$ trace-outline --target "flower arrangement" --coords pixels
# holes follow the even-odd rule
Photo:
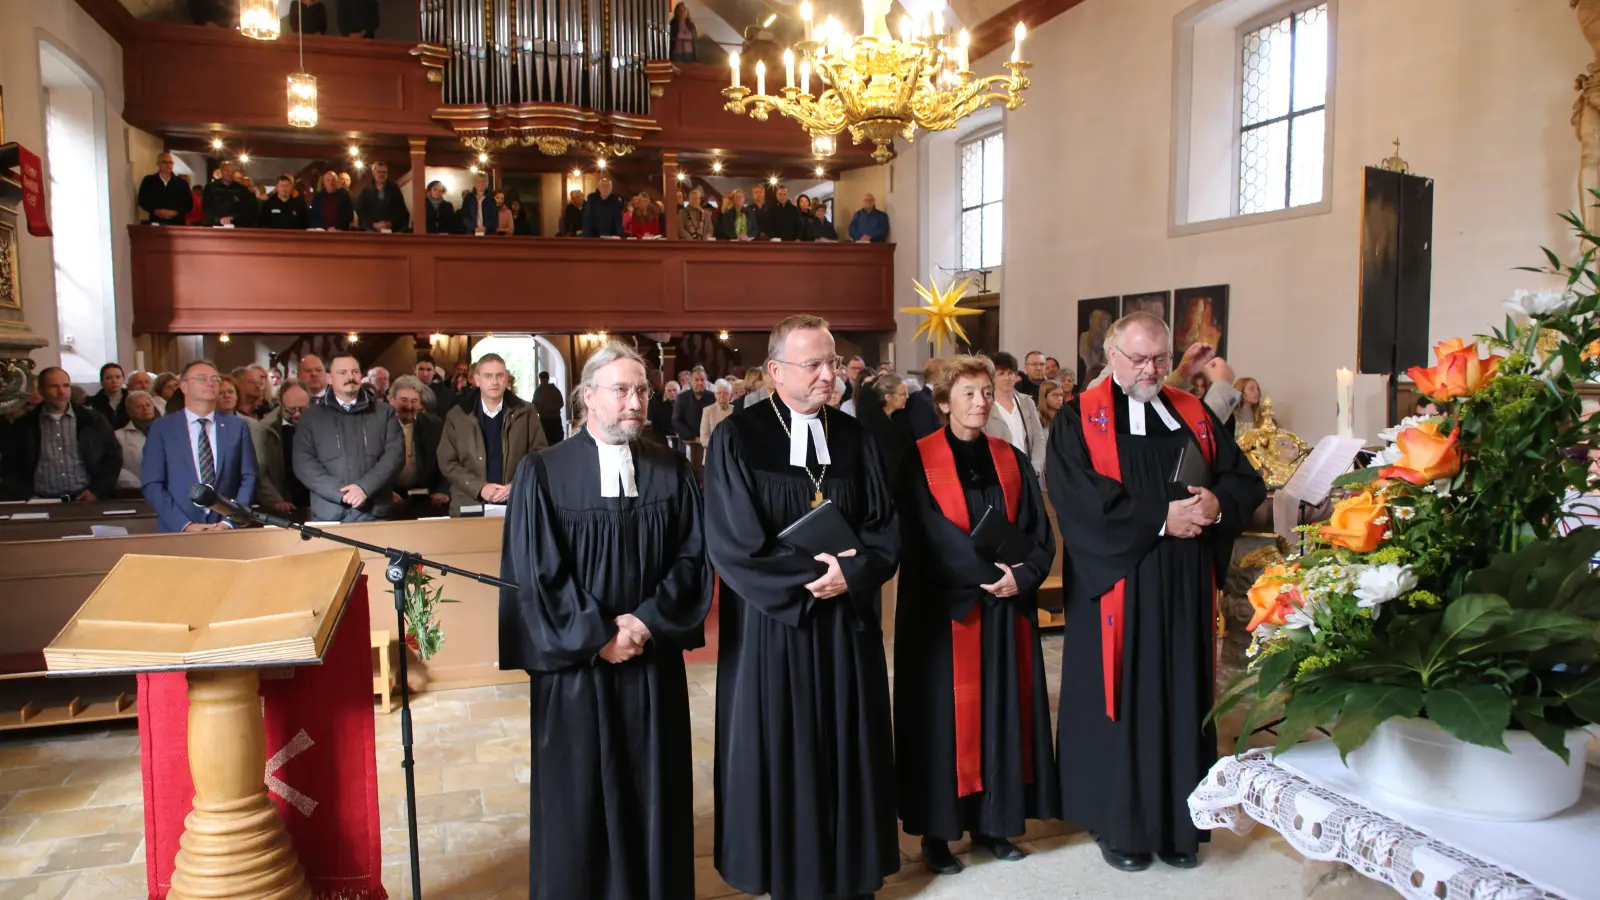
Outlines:
[[[1435,347],[1436,365],[1407,373],[1442,414],[1409,420],[1384,436],[1394,442],[1371,467],[1345,476],[1340,485],[1358,491],[1337,503],[1327,524],[1303,527],[1304,554],[1266,570],[1251,587],[1251,665],[1221,696],[1211,715],[1218,719],[1247,697],[1253,700],[1239,746],[1261,725],[1281,716],[1279,752],[1293,745],[1307,730],[1333,722],[1332,738],[1343,755],[1359,747],[1388,718],[1423,716],[1462,741],[1503,749],[1507,729],[1523,729],[1566,761],[1566,730],[1600,722],[1600,581],[1591,563],[1600,551],[1600,529],[1566,529],[1575,500],[1593,489],[1587,451],[1600,448],[1600,416],[1585,417],[1576,385],[1600,379],[1600,277],[1593,268],[1598,240],[1568,214],[1588,250],[1576,265],[1564,265],[1547,249],[1548,267],[1530,270],[1565,277],[1566,290],[1514,294],[1504,327],[1470,341],[1450,340]]]
[[[437,621],[436,608],[438,604],[459,602],[442,596],[443,586],[429,588],[435,579],[425,571],[421,565],[413,565],[407,570],[405,582],[405,600],[404,617],[406,628],[405,643],[425,661],[429,659],[443,647],[444,634]]]

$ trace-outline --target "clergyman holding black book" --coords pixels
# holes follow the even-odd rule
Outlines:
[[[708,552],[722,581],[717,699],[714,862],[726,882],[742,892],[787,900],[870,897],[899,866],[889,693],[880,620],[880,588],[894,573],[899,553],[899,529],[877,446],[854,418],[825,405],[841,365],[827,321],[803,314],[782,320],[770,333],[767,369],[774,389],[765,400],[726,420],[708,450],[705,493]],[[778,534],[828,500],[854,533],[855,553],[814,553],[778,540]]]

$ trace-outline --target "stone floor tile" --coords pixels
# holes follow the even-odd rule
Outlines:
[[[120,756],[107,759],[93,759],[80,762],[68,780],[68,784],[81,783],[94,783],[130,779],[141,779],[143,774],[141,760],[137,757]]]
[[[712,859],[709,855],[695,859],[695,900],[713,900],[737,896],[741,893],[728,885],[716,870]]]
[[[88,809],[41,814],[20,840],[25,843],[108,834],[121,815],[120,807],[99,807]]]
[[[476,820],[483,815],[480,791],[473,789],[418,797],[417,815],[419,823],[432,824],[457,821]],[[404,824],[403,801],[397,801],[393,804],[397,811],[397,822]]]
[[[510,684],[497,685],[495,689],[497,698],[504,700],[518,698],[528,698],[531,694],[531,685],[527,680]]]
[[[384,829],[381,834],[381,850],[384,864],[409,862],[409,833],[403,822],[400,827]],[[426,860],[440,857],[446,854],[445,825],[418,825],[418,850],[420,858]]]
[[[66,900],[79,875],[75,873],[64,873],[52,875],[23,878],[0,883],[0,900]],[[130,897],[142,896],[143,890],[142,886],[139,894],[115,895]],[[98,895],[109,900],[113,895],[102,894]]]
[[[36,788],[59,786],[65,783],[77,766],[71,762],[52,761],[43,765],[22,767],[9,769],[0,769],[0,791],[18,791]]]
[[[528,815],[508,815],[474,821],[448,823],[442,826],[446,839],[446,852],[451,855],[483,851],[527,849],[530,841],[529,820]]]
[[[475,721],[506,718],[528,718],[530,714],[530,700],[519,698],[499,699],[477,702],[470,705],[470,718]]]
[[[0,847],[0,878],[15,878],[34,874],[41,862],[53,846],[49,843],[34,843]]]
[[[404,771],[397,765],[389,769],[380,768],[377,779],[380,798],[394,798],[406,796]],[[415,788],[418,796],[435,795],[443,792],[443,770],[439,768],[425,768],[419,764],[413,768]]]
[[[476,763],[491,763],[509,760],[525,761],[531,759],[531,737],[524,735],[508,736],[479,740],[475,745]]]
[[[78,874],[75,883],[62,900],[113,900],[117,898],[137,898],[147,896],[147,868],[141,861],[128,865],[90,870]]]
[[[117,833],[64,839],[55,842],[34,871],[41,874],[102,867],[126,865],[133,861],[143,842],[143,834],[131,833]]]
[[[90,807],[103,806],[120,806],[136,802],[142,802],[144,798],[144,785],[141,777],[136,776],[132,778],[123,778],[100,783],[93,794],[85,805]],[[70,781],[67,787],[74,786]]]
[[[137,802],[121,807],[119,817],[112,829],[112,833],[129,832],[135,832],[143,834],[145,826],[144,815],[145,806],[143,802]]]
[[[518,784],[487,787],[482,790],[482,801],[485,816],[495,816],[513,814],[528,815],[530,807],[530,791],[526,785]]]
[[[35,789],[18,792],[0,813],[0,815],[10,816],[22,814],[58,812],[86,807],[99,785],[93,784],[79,784]]]
[[[0,846],[9,846],[19,844],[23,836],[38,818],[37,814],[29,814],[0,817]]]
[[[443,787],[446,792],[508,784],[517,781],[516,774],[519,760],[508,759],[499,762],[481,763],[451,766],[443,772]]]

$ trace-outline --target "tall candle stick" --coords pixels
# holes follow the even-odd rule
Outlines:
[[[813,13],[811,3],[807,0],[803,0],[800,6],[800,16],[804,25],[805,40],[810,41],[813,39]]]
[[[759,95],[765,95],[765,68],[764,61],[758,61],[755,67],[755,71],[757,82],[757,88],[756,93]]]
[[[738,51],[734,51],[729,54],[730,65],[732,72],[732,87],[736,88],[740,87],[740,57]]]
[[[800,87],[801,93],[809,95],[809,82],[811,74],[811,63],[807,60],[803,60],[800,64]]]
[[[1336,432],[1339,437],[1349,438],[1353,436],[1354,375],[1348,368],[1340,367],[1336,373]]]
[[[962,29],[959,33],[957,38],[958,56],[957,60],[958,64],[958,71],[965,72],[969,70],[969,57],[970,35],[967,29]]]
[[[1021,50],[1022,44],[1026,34],[1026,26],[1019,21],[1014,31],[1015,39],[1015,44],[1012,59],[1013,62],[1022,62]]]
[[[786,48],[783,54],[783,59],[785,71],[785,85],[788,89],[794,87],[795,81],[794,56],[792,49]]]

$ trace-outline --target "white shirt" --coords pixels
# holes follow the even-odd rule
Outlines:
[[[831,461],[827,445],[825,431],[819,416],[820,411],[808,414],[795,410],[791,406],[790,449],[790,465],[805,468],[808,463],[808,436],[820,465],[830,465]]]
[[[500,413],[504,406],[503,397],[501,403],[491,410],[488,406],[486,402],[480,399],[480,406],[484,415],[490,418],[494,418]]]
[[[601,496],[605,498],[617,498],[623,496],[634,498],[638,496],[636,476],[631,451],[629,444],[608,444],[597,439],[595,442],[598,450]]]
[[[1015,448],[1027,455],[1031,449],[1027,446],[1028,434],[1021,413],[1021,406],[1014,394],[1012,400],[1012,409],[1007,410],[1002,402],[996,399],[993,405],[995,413],[999,415],[1007,428],[1009,441]]]

